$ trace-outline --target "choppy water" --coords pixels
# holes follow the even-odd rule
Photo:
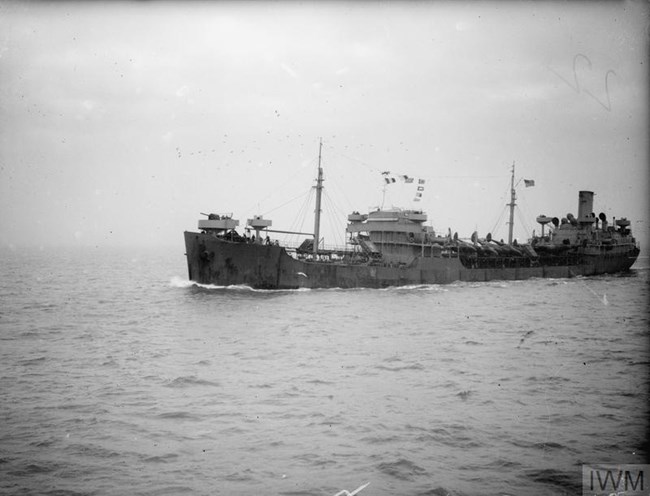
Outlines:
[[[580,495],[582,463],[648,463],[649,367],[648,269],[638,269],[626,276],[448,285],[382,290],[253,291],[243,288],[205,288],[187,284],[182,247],[175,251],[94,250],[3,252],[0,279],[0,491],[9,494],[63,494],[330,495],[371,482],[359,495]]]

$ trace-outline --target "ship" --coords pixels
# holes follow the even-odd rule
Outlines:
[[[184,235],[189,280],[199,284],[219,286],[247,286],[255,289],[278,290],[309,288],[380,288],[454,283],[458,281],[481,282],[499,280],[521,280],[533,278],[565,278],[611,274],[628,271],[638,256],[640,248],[631,231],[630,220],[623,218],[609,220],[603,212],[596,216],[593,211],[594,191],[579,191],[577,217],[569,213],[561,218],[541,215],[536,218],[542,231],[523,244],[513,240],[513,221],[516,197],[514,163],[510,183],[510,209],[508,241],[497,241],[489,234],[481,239],[475,231],[468,240],[450,232],[442,235],[426,224],[428,216],[422,209],[377,208],[367,213],[353,212],[347,216],[346,245],[340,248],[325,248],[320,237],[321,197],[323,189],[322,140],[319,148],[313,233],[300,233],[271,229],[273,221],[258,214],[247,220],[244,230],[238,231],[239,222],[232,213],[202,214],[208,218],[198,220],[198,232],[186,231]],[[269,237],[277,233],[307,235],[299,246],[283,245]]]

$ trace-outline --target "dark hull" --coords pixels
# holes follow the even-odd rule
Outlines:
[[[184,232],[189,279],[198,283],[222,286],[243,285],[261,289],[334,288],[354,288],[358,287],[379,288],[394,286],[429,284],[444,284],[461,281],[521,280],[531,278],[563,278],[621,272],[630,269],[638,254],[637,248],[626,254],[582,256],[580,262],[570,265],[541,265],[532,267],[470,268],[464,266],[458,258],[433,257],[429,258],[418,258],[409,266],[395,267],[379,265],[314,262],[297,260],[288,255],[283,247],[238,243],[223,240],[208,234]]]

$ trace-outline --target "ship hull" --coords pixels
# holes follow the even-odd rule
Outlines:
[[[297,260],[289,255],[284,248],[279,246],[230,242],[208,234],[184,232],[189,279],[194,282],[221,286],[244,285],[259,289],[338,288],[382,288],[386,287],[427,284],[446,284],[458,281],[479,282],[497,280],[520,280],[532,278],[564,278],[621,272],[630,269],[638,254],[638,249],[634,248],[627,253],[619,253],[615,255],[583,255],[578,263],[567,265],[541,265],[529,267],[512,267],[472,268],[465,267],[457,257],[448,258],[444,257],[417,258],[409,266],[397,266]]]

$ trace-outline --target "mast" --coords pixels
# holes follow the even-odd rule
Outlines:
[[[313,252],[315,256],[318,252],[318,250],[320,235],[320,225],[321,203],[321,198],[323,186],[323,173],[321,165],[322,137],[321,137],[319,148],[318,171],[317,181],[316,188],[316,203],[315,212],[314,235]]]
[[[513,239],[514,217],[514,212],[516,204],[516,192],[514,184],[515,170],[515,164],[514,161],[512,166],[511,185],[511,194],[510,203],[506,205],[510,207],[509,219],[508,226],[509,224],[508,237],[508,244],[512,244]]]

